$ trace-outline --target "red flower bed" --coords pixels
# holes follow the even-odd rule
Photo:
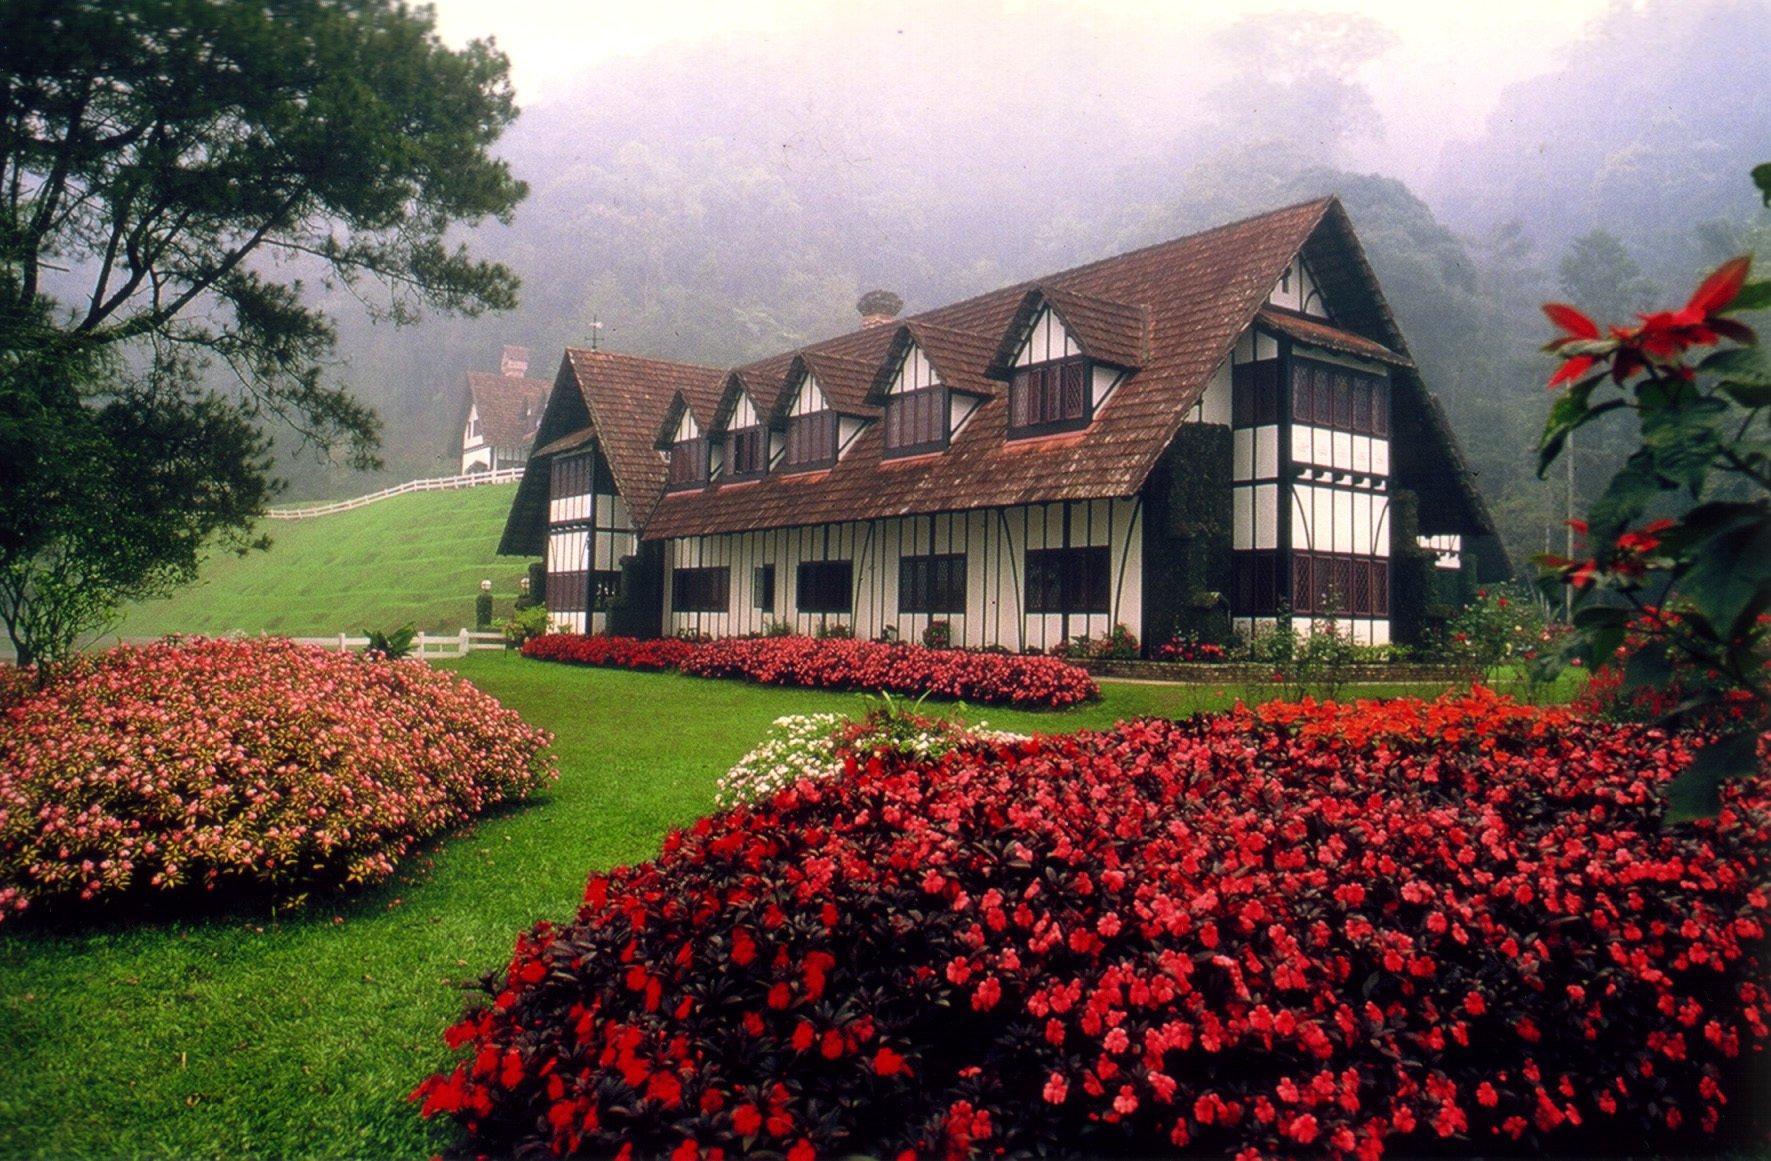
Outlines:
[[[825,689],[878,691],[959,699],[975,703],[1031,708],[1061,708],[1099,697],[1098,686],[1085,671],[1055,658],[927,648],[922,646],[800,636],[730,639],[694,643],[671,639],[657,640],[557,634],[533,639],[522,647],[525,656],[582,664],[635,669],[674,669],[691,676],[741,678],[764,683]]]
[[[466,681],[415,661],[386,663],[271,639],[217,639],[116,648],[0,711],[0,921],[30,906],[194,889],[238,891],[283,900],[314,890],[383,880],[416,841],[460,823],[501,801],[524,798],[555,776],[543,749],[551,739]]]
[[[1600,726],[1477,693],[1455,700],[1244,712],[956,751],[936,763],[875,754],[852,759],[845,777],[800,785],[672,835],[657,861],[591,878],[576,920],[527,932],[487,998],[446,1034],[462,1063],[418,1086],[424,1114],[454,1116],[475,1151],[700,1155],[945,1155],[1029,1151],[1137,1155],[1188,1147],[1219,1156],[1245,1149],[1374,1156],[1387,1149],[1592,1152],[1676,1147],[1714,1128],[1737,1087],[1740,1062],[1766,1044],[1767,776],[1734,790],[1717,821],[1668,826],[1655,789],[1689,758],[1686,744],[1644,728]]]
[[[537,636],[526,641],[520,650],[524,656],[536,659],[591,666],[656,671],[677,669],[698,648],[696,644],[676,638],[642,639],[616,636],[567,634],[562,633]]]

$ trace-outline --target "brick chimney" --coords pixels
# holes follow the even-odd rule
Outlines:
[[[861,316],[862,327],[869,328],[884,325],[893,322],[903,307],[903,301],[900,296],[889,291],[876,289],[863,295],[857,303],[857,309]]]
[[[522,377],[526,375],[529,363],[530,352],[528,348],[517,346],[504,346],[502,352],[500,370],[500,375],[508,377]]]

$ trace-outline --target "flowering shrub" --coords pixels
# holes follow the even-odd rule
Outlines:
[[[903,712],[888,704],[855,721],[836,714],[789,715],[776,719],[768,737],[720,777],[715,802],[722,807],[766,799],[804,779],[827,779],[841,774],[848,754],[872,755],[877,752],[924,759],[938,758],[959,745],[1024,740],[1022,735],[989,730],[983,721],[972,727],[958,720]]]
[[[1725,1107],[1739,1110],[1738,1064],[1766,1046],[1767,775],[1732,785],[1716,820],[1672,828],[1655,789],[1689,760],[1687,741],[1641,726],[1606,727],[1477,692],[1439,701],[1283,706],[950,751],[939,759],[851,754],[842,778],[806,781],[670,836],[658,860],[591,878],[576,919],[527,931],[485,997],[445,1037],[463,1058],[414,1090],[425,1114],[455,1117],[476,1152],[665,1156],[1018,1153],[1146,1155],[1188,1146],[1219,1156],[1245,1149],[1371,1155],[1459,1148],[1509,1152],[1654,1152],[1716,1129]]]
[[[1151,659],[1161,661],[1204,663],[1226,662],[1229,658],[1228,652],[1223,645],[1213,642],[1199,640],[1194,633],[1177,633],[1168,640],[1152,648]]]
[[[641,639],[617,636],[556,633],[539,636],[526,642],[521,651],[525,657],[591,666],[656,671],[677,669],[698,647],[696,643],[677,638]]]
[[[830,778],[842,770],[835,734],[847,720],[837,713],[777,717],[766,740],[745,755],[719,779],[714,800],[723,807],[747,801],[766,799],[803,779]]]
[[[148,892],[240,890],[285,902],[312,889],[359,885],[384,879],[415,843],[504,801],[526,797],[554,776],[543,751],[550,739],[465,681],[413,661],[386,663],[267,638],[169,641],[111,650],[13,703],[0,718],[0,919],[38,904],[105,901]]]
[[[1056,659],[956,650],[938,650],[907,644],[892,645],[835,638],[784,637],[723,639],[704,643],[558,634],[540,637],[523,646],[525,656],[588,665],[644,669],[675,669],[690,676],[743,678],[767,684],[925,695],[1026,708],[1061,708],[1099,697],[1098,687],[1085,671]]]

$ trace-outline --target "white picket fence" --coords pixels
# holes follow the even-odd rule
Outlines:
[[[471,631],[464,628],[455,634],[417,633],[413,640],[411,656],[425,659],[456,658],[475,651],[506,648],[503,633],[492,631]],[[345,651],[360,650],[368,646],[367,636],[355,636],[341,633],[330,637],[296,637],[291,639],[298,643]]]
[[[264,515],[273,520],[298,520],[350,511],[381,500],[408,493],[458,489],[483,485],[512,483],[522,480],[524,468],[520,466],[487,472],[470,473],[454,476],[413,480],[348,500],[300,507],[267,509]]]

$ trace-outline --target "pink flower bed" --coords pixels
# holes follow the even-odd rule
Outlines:
[[[1689,739],[1517,705],[1480,691],[1436,702],[1289,705],[954,750],[933,760],[880,749],[851,751],[843,776],[798,784],[672,835],[655,861],[591,877],[577,917],[521,934],[506,969],[445,1037],[458,1062],[417,1087],[424,1113],[457,1119],[468,1151],[496,1155],[883,1157],[1237,1155],[1651,1154],[1719,1147],[1710,1134],[1733,1130],[1744,1154],[1757,1117],[1748,1064],[1767,1044],[1766,928],[1771,919],[1771,773],[1733,783],[1716,820],[1671,825],[1657,791],[1690,760]]]
[[[652,670],[675,669],[690,676],[743,678],[761,683],[838,690],[863,690],[958,699],[974,703],[1029,708],[1062,708],[1099,697],[1098,687],[1086,671],[1055,658],[929,648],[910,644],[885,644],[843,639],[819,639],[801,636],[729,639],[698,643],[669,639],[645,641],[618,637],[555,634],[532,639],[522,647],[525,656],[587,665]]]
[[[555,776],[544,750],[551,739],[469,683],[416,661],[378,662],[274,639],[164,641],[108,651],[42,690],[24,693],[0,712],[0,921],[29,907],[190,889],[241,891],[285,901],[311,890],[361,885],[385,879],[414,844],[504,801],[525,798]]]

